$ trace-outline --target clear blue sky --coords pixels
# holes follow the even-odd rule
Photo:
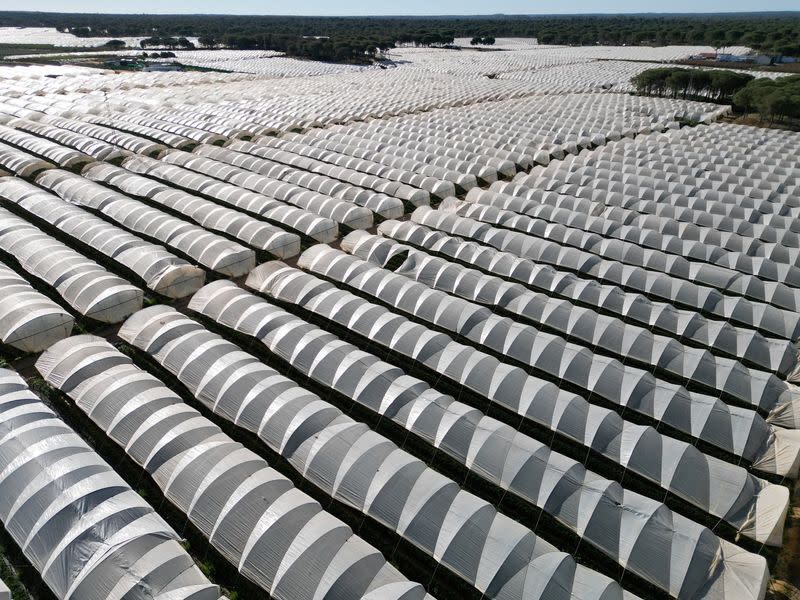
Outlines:
[[[399,1],[361,0],[301,0],[292,2],[264,0],[71,0],[31,0],[13,5],[0,2],[0,10],[23,10],[69,12],[135,13],[191,13],[329,15],[437,15],[502,13],[511,14],[537,14],[651,12],[731,12],[800,10],[800,1],[768,0],[761,2],[738,0],[675,0],[668,2],[649,0],[610,0],[600,3],[587,0],[547,0],[543,2],[516,0],[406,0]]]

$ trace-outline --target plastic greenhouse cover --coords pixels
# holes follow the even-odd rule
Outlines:
[[[37,360],[37,368],[47,381],[64,392],[104,431],[153,477],[168,499],[185,513],[211,542],[213,546],[244,574],[278,600],[334,594],[339,598],[358,598],[369,592],[389,594],[390,587],[398,597],[424,599],[425,589],[404,579],[382,556],[352,533],[344,524],[325,513],[317,503],[294,488],[290,481],[275,471],[262,459],[228,437],[154,377],[134,365],[131,360],[100,337],[76,336],[54,345]]]
[[[3,413],[0,458],[4,468],[0,474],[0,516],[8,532],[57,598],[94,600],[151,599],[162,594],[179,599],[216,600],[220,597],[219,587],[209,583],[179,543],[177,534],[78,436],[30,391],[16,373],[2,368],[0,372],[0,409]]]
[[[435,558],[492,598],[538,598],[566,560],[574,574],[561,579],[560,585],[578,597],[598,598],[605,594],[622,599],[623,592],[612,580],[582,567],[520,525],[498,514],[492,506],[465,492],[364,425],[355,422],[309,392],[282,378],[275,372],[187,318],[167,307],[150,307],[129,320],[121,331],[121,337],[147,352],[182,381],[207,407],[255,432],[276,451],[282,453],[292,465],[326,492],[364,512]],[[509,581],[518,576],[529,577],[539,581],[537,586],[521,590]],[[221,286],[206,287],[203,297]],[[584,589],[578,582],[584,580],[594,582]]]

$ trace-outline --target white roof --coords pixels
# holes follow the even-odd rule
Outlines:
[[[77,435],[32,393],[16,373],[2,368],[0,372],[0,410],[3,414],[0,431],[0,518],[8,532],[58,599],[77,598],[104,600],[130,598],[150,599],[164,594],[177,599],[201,598],[207,600],[220,598],[219,588],[208,581],[178,542],[180,538],[143,499],[137,494]]]

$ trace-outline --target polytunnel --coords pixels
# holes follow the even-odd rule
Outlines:
[[[4,209],[0,208],[0,250],[14,258],[25,271],[49,285],[79,314],[98,321],[110,323],[119,322],[142,306],[143,291],[105,270],[99,265]]]
[[[0,167],[1,167],[21,177],[31,177],[44,170],[54,168],[53,164],[22,151],[16,148],[0,142]]]
[[[86,136],[97,139],[140,155],[154,156],[164,149],[163,145],[155,143],[145,138],[129,134],[110,127],[106,127],[87,122],[49,115],[44,115],[38,122],[74,132]]]
[[[389,166],[368,159],[349,156],[330,150],[295,142],[286,138],[263,137],[256,141],[258,145],[284,150],[297,155],[309,157],[319,161],[337,165],[352,170],[373,175],[380,178],[399,182],[403,184],[401,198],[411,201],[414,195],[412,188],[424,190],[440,198],[451,196],[455,193],[455,187],[452,183],[441,180],[412,171]]]
[[[157,380],[102,338],[87,335],[71,337],[51,347],[35,364],[46,381],[69,396],[86,415],[152,477],[167,499],[187,515],[214,547],[244,575],[277,600],[332,597],[342,600],[362,598],[366,593],[397,600],[431,600],[421,585],[408,581],[373,548],[267,464],[263,459],[233,440]]]
[[[95,211],[133,233],[162,243],[169,248],[207,268],[232,277],[244,275],[255,265],[255,252],[241,245],[153,208],[145,204],[78,175],[59,170],[52,170],[43,174],[36,179],[37,184],[54,193],[66,201]]]
[[[249,246],[281,258],[286,258],[296,255],[300,250],[300,237],[296,234],[290,233],[258,219],[172,187],[122,168],[107,164],[96,164],[84,170],[83,176],[93,181],[106,184],[126,194],[147,199],[172,212],[185,216],[206,229],[226,234]]]
[[[483,272],[497,275],[544,292],[553,297],[560,297],[607,312],[619,315],[622,319],[649,327],[675,338],[684,338],[729,357],[736,357],[750,364],[773,371],[796,360],[793,345],[787,340],[770,339],[755,331],[734,326],[729,323],[707,319],[696,312],[676,308],[671,304],[651,300],[643,295],[625,291],[619,287],[581,278],[565,270],[556,270],[553,266],[540,264],[497,249],[457,238],[412,222],[386,221],[379,226],[379,234],[407,243],[432,255],[439,256],[476,267]]]
[[[184,149],[190,149],[195,146],[197,142],[185,137],[150,127],[106,117],[94,116],[87,116],[82,119],[85,123],[122,131],[123,135],[148,138],[149,143],[152,144],[152,151],[147,154],[154,155],[165,147]],[[157,140],[153,143],[151,140]]]
[[[198,143],[218,144],[226,140],[225,136],[206,131],[190,126],[173,123],[156,118],[138,115],[129,114],[115,115],[115,122],[121,123],[123,128],[128,124],[139,125],[153,129],[159,130],[188,139],[192,140]]]
[[[725,294],[744,297],[752,301],[766,303],[794,312],[800,302],[800,291],[792,287],[800,271],[786,268],[783,278],[792,280],[787,284],[773,281],[764,281],[750,274],[740,273],[721,266],[690,261],[679,255],[668,254],[619,239],[606,239],[598,235],[508,211],[504,211],[491,206],[453,201],[442,205],[441,210],[453,212],[461,217],[474,219],[501,228],[519,232],[559,244],[567,248],[575,248],[584,256],[599,256],[603,260],[612,261],[650,271],[663,273],[669,277],[721,290]],[[782,277],[776,273],[775,278]]]
[[[42,190],[38,187],[16,178],[0,178],[0,198],[13,202],[32,217],[44,221],[93,251],[106,256],[132,272],[150,289],[169,298],[180,298],[194,293],[204,284],[205,274],[203,270],[176,257],[160,246],[154,245],[110,224],[78,207]]]
[[[126,150],[82,134],[63,129],[44,123],[17,119],[7,123],[10,127],[42,137],[65,146],[73,148],[98,160],[116,161],[130,154]]]
[[[512,161],[504,160],[495,160],[486,157],[482,157],[475,153],[460,151],[449,146],[438,145],[419,140],[404,139],[393,130],[391,125],[384,123],[385,128],[378,131],[371,132],[359,130],[354,127],[348,127],[347,135],[355,136],[360,140],[390,144],[399,148],[402,155],[421,159],[427,162],[473,176],[485,184],[492,183],[498,179],[498,172],[507,178],[516,174],[516,166]],[[333,129],[334,133],[343,133]],[[314,134],[323,130],[314,130]]]
[[[477,349],[484,348],[502,361],[520,365],[541,377],[597,398],[612,406],[626,407],[666,423],[686,433],[702,431],[701,438],[715,445],[752,459],[765,451],[765,445],[770,436],[770,428],[759,415],[752,410],[724,403],[718,398],[688,391],[684,388],[655,378],[647,372],[595,355],[584,348],[574,346],[555,336],[547,336],[528,326],[516,323],[472,304],[434,291],[427,287],[326,246],[315,246],[304,252],[299,261],[300,267],[357,291],[432,327],[455,335]],[[704,427],[698,427],[697,419],[704,423]]]
[[[92,157],[79,151],[25,132],[0,125],[0,142],[4,143],[32,154],[39,158],[55,164],[63,168],[76,170],[94,161]]]
[[[158,305],[139,312],[122,327],[120,337],[151,356],[178,379],[206,406],[242,427],[256,432],[267,445],[282,454],[297,470],[331,496],[359,510],[427,554],[488,597],[513,600],[548,598],[620,599],[629,597],[613,580],[584,567],[519,524],[497,512],[491,505],[463,490],[364,425],[354,421],[307,390],[302,389],[216,335],[172,309]],[[196,295],[193,305],[198,308],[219,293],[229,290],[233,283],[221,281]],[[203,374],[219,373],[213,380]]]
[[[33,288],[28,282],[5,265],[0,262],[0,341],[23,352],[40,352],[59,340],[69,336],[74,324],[74,318],[57,304]]]
[[[338,226],[333,220],[321,217],[313,212],[295,207],[280,201],[181,167],[141,156],[135,156],[123,162],[122,166],[132,172],[149,176],[168,184],[201,194],[234,208],[259,216],[294,230],[320,243],[330,242],[338,238]]]
[[[335,148],[357,157],[370,158],[388,165],[402,164],[411,169],[454,183],[463,190],[477,186],[477,178],[469,172],[470,167],[464,164],[457,168],[458,163],[443,156],[441,161],[434,153],[414,150],[413,148],[394,143],[390,139],[384,142],[374,141],[366,137],[360,137],[355,131],[347,130],[338,131],[334,128],[313,130],[304,135],[287,134],[286,138],[300,140],[306,143],[315,144],[325,148]]]
[[[456,186],[461,189],[468,189],[477,185],[476,179],[472,176],[438,166],[422,160],[416,160],[410,157],[402,156],[402,152],[393,152],[400,147],[391,148],[386,145],[374,144],[369,147],[353,142],[352,138],[347,138],[335,135],[324,137],[324,133],[320,135],[324,130],[315,130],[307,134],[287,134],[282,138],[294,141],[321,149],[335,152],[340,155],[365,160],[374,161],[392,169],[397,169],[401,172],[418,173],[432,179],[428,181],[428,191],[437,196],[443,198],[456,193]],[[263,138],[259,138],[256,142],[260,143]],[[452,185],[441,185],[446,182]]]
[[[331,166],[336,170],[324,172],[317,170],[310,172],[302,170],[307,166],[295,164],[299,161],[287,161],[287,166],[279,165],[275,162],[259,155],[236,151],[237,145],[244,142],[237,142],[224,148],[202,146],[194,150],[196,154],[267,176],[291,182],[304,187],[314,185],[311,183],[313,174],[323,175],[326,177],[317,181],[336,180],[347,185],[347,188],[342,188],[350,197],[342,195],[342,199],[351,201],[384,218],[399,218],[404,212],[402,201],[378,189],[356,189],[365,185],[358,181],[351,181],[343,172],[340,178],[335,175],[341,168]],[[313,191],[323,191],[314,186],[307,188]],[[301,185],[298,178],[305,178]]]
[[[765,303],[755,302],[743,297],[726,296],[715,287],[697,285],[691,281],[675,279],[664,273],[659,273],[609,260],[521,232],[498,228],[449,212],[436,211],[426,207],[420,207],[411,215],[414,222],[449,234],[472,239],[505,252],[574,272],[583,277],[590,277],[698,311],[720,317],[746,327],[752,327],[790,339],[800,338],[800,315]]]
[[[617,222],[601,204],[592,202],[587,199],[561,195],[504,182],[500,185],[494,184],[491,190],[481,190],[477,193],[473,192],[467,195],[466,201],[486,205],[559,223],[569,227],[576,227],[604,235],[631,241],[640,245],[684,256],[693,260],[713,262],[722,260],[727,254],[724,249],[714,245],[707,245],[694,240],[684,240],[679,237],[665,233],[661,234],[648,228],[644,230],[629,224],[633,213],[622,208],[618,214],[628,214],[623,222]],[[756,262],[752,264],[742,264],[744,272],[754,273],[753,269],[761,268]],[[770,268],[779,268],[777,264]],[[750,257],[740,257],[745,260]]]
[[[372,227],[373,216],[370,210],[346,201],[323,195],[290,183],[284,182],[213,159],[184,152],[174,151],[161,158],[165,163],[177,165],[240,187],[305,209],[343,225],[354,229]]]
[[[582,467],[525,436],[514,435],[513,430],[486,421],[483,437],[497,430],[499,438],[485,440],[487,446],[461,450],[472,457],[478,471],[490,479],[507,481],[511,491],[531,500],[631,572],[635,573],[676,597],[705,597],[701,589],[716,577],[717,555],[727,543],[718,539],[708,530],[675,513],[665,515],[666,508],[642,496],[625,491],[592,473],[582,474]],[[358,390],[372,386],[372,393],[377,393],[374,382],[380,372],[386,370],[360,350],[244,292],[230,282],[217,282],[203,288],[191,301],[190,308],[243,334],[257,338],[278,356],[287,360],[301,372],[337,389]],[[767,503],[777,502],[773,508],[764,507],[767,520],[777,517],[780,529],[781,515],[788,502],[786,491],[776,488],[777,495],[764,494]],[[319,303],[338,307],[343,313],[365,312],[345,305],[340,293],[331,298],[315,298]],[[574,492],[584,499],[570,500],[569,485],[559,477],[566,475],[574,486],[585,477],[586,489],[579,485]],[[636,547],[651,549],[646,560],[637,560]],[[737,566],[731,563],[729,575],[721,575],[730,582],[736,579]],[[574,506],[592,507],[593,514],[573,513]],[[624,522],[638,514],[643,520],[640,525]],[[752,554],[749,561],[754,568],[762,558]],[[670,522],[675,529],[662,529],[655,524]],[[378,326],[384,322],[369,314],[368,320]],[[502,456],[514,456],[513,463],[502,464]],[[466,434],[465,424],[455,431]],[[693,548],[692,557],[685,556],[688,548]],[[748,578],[753,572],[748,568],[744,570]],[[441,429],[436,436],[448,437]],[[459,443],[454,432],[451,443]],[[301,284],[300,288],[308,291],[310,286]],[[613,530],[612,522],[619,525],[619,530]],[[597,531],[591,524],[597,522]]]
[[[0,476],[0,517],[6,530],[58,600],[107,600],[220,600],[220,589],[209,582],[179,543],[179,535],[137,494],[69,427],[28,389],[24,381],[13,371],[0,368],[0,407],[3,417],[0,421],[0,463],[4,466]]]
[[[737,397],[742,389],[750,389],[750,394],[764,394],[766,386],[756,390],[756,382],[766,383],[774,389],[781,389],[782,384],[777,378],[762,371],[754,371],[733,360],[714,356],[707,350],[684,346],[674,339],[653,335],[648,329],[628,325],[623,322],[545,295],[529,291],[521,285],[509,283],[501,279],[412,249],[364,232],[353,232],[342,241],[342,249],[382,268],[392,256],[405,256],[405,262],[392,271],[443,292],[485,306],[498,308],[503,313],[587,347],[595,353],[610,355],[644,369],[682,379],[684,384],[703,385],[710,389]],[[385,259],[370,260],[373,245],[387,244],[393,248],[386,250]],[[796,359],[784,367],[784,372],[789,372],[797,366]]]
[[[509,369],[521,383],[522,393],[516,406],[510,403],[513,389],[510,383],[502,384],[493,398],[490,387],[477,388],[466,379],[467,386],[553,432],[590,449],[713,515],[724,519],[745,535],[772,545],[779,544],[788,501],[787,491],[748,474],[744,469],[700,453],[692,446],[623,420],[611,411],[589,404],[580,397],[561,391],[552,383],[541,381]],[[432,360],[424,361],[403,346],[387,341],[416,336],[420,340],[433,335],[422,327],[411,325],[403,318],[308,274],[274,263],[266,263],[250,273],[247,285],[288,306],[297,306],[326,321],[330,328],[340,327],[341,335],[360,336],[373,344],[385,347],[387,361],[393,352],[409,360],[428,366],[435,364]],[[392,383],[392,398],[400,402],[402,385],[413,387],[415,394],[422,394],[423,382],[403,376],[405,382]],[[382,376],[386,383],[359,384],[354,386],[362,394],[379,394],[378,386],[388,385],[390,368],[384,368]],[[291,354],[292,350],[284,346],[293,340],[287,333],[294,328],[288,327],[283,349],[279,338],[271,343],[271,350],[283,356]],[[453,376],[439,363],[432,375]],[[466,414],[474,411],[457,403],[461,408],[451,408],[453,413]],[[433,406],[447,406],[452,400],[439,396]],[[382,403],[380,411],[392,413],[396,408]],[[367,368],[367,354],[361,352],[359,360]],[[658,465],[652,461],[658,456],[664,464]],[[490,367],[492,362],[484,360],[481,366]],[[358,367],[353,365],[348,371],[355,372]],[[666,464],[682,466],[667,469]],[[376,333],[375,326],[381,326],[380,334]],[[582,451],[576,451],[576,456],[583,456]],[[437,432],[437,439],[446,437]]]

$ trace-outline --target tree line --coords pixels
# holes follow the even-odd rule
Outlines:
[[[571,45],[657,45],[680,44],[707,45],[721,49],[735,45],[746,45],[766,53],[800,56],[800,12],[672,15],[632,15],[516,16],[502,15],[463,17],[306,17],[215,15],[113,15],[66,13],[0,12],[0,27],[51,27],[83,37],[106,36],[110,37],[201,38],[210,45],[243,48],[273,49],[303,56],[331,59],[348,56],[359,61],[369,56],[371,48],[391,48],[395,43],[431,46],[451,44],[456,36],[484,40],[500,37],[537,37],[541,43]]]
[[[631,79],[638,94],[710,101],[731,104],[737,111],[743,113],[757,112],[760,118],[771,123],[800,118],[800,75],[787,76],[773,79],[763,77],[757,78],[752,75],[723,69],[711,70],[666,67],[645,70]]]

